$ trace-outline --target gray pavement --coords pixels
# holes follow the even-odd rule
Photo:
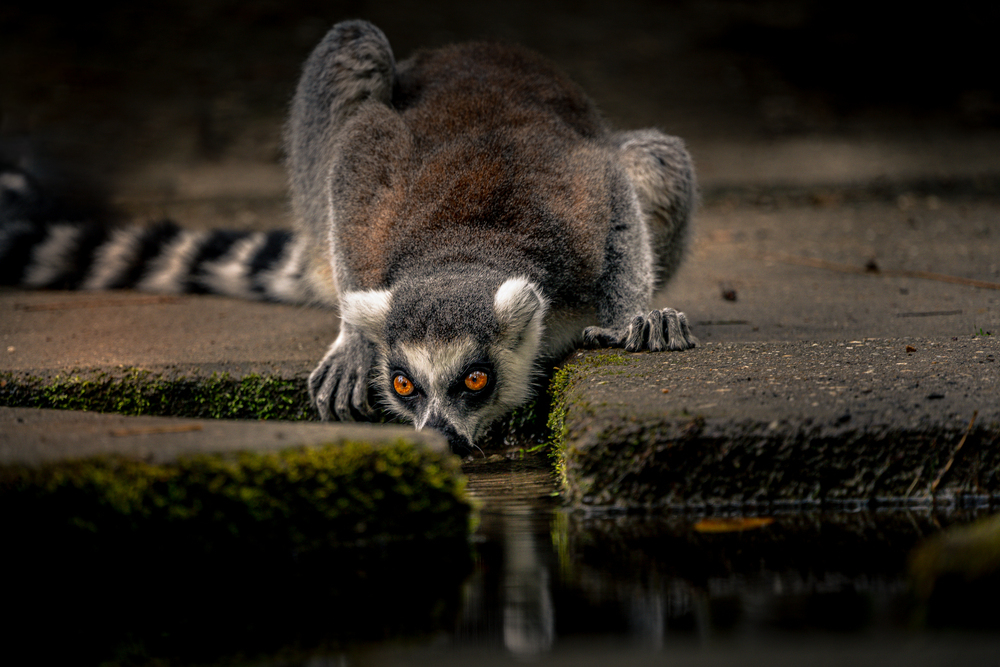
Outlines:
[[[854,188],[828,189],[818,184],[792,199],[778,189],[761,200],[721,197],[703,208],[698,217],[690,256],[677,277],[657,302],[686,311],[698,335],[706,341],[852,340],[869,337],[934,336],[966,336],[980,332],[1000,333],[1000,202],[994,197],[965,196],[948,199],[904,193],[890,199],[865,196]]]
[[[251,363],[275,373],[306,371],[321,358],[337,333],[337,317],[328,311],[196,295],[163,296],[124,292],[35,292],[7,289],[0,291],[0,343],[3,347],[1,370],[43,373],[65,372],[80,368],[160,368],[173,365],[201,366],[212,368]]]

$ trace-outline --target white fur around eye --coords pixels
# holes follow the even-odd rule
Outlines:
[[[367,290],[344,293],[341,299],[341,317],[344,322],[358,328],[371,337],[378,334],[382,329],[391,306],[392,295],[390,291],[384,290]]]

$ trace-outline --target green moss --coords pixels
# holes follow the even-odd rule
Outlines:
[[[917,624],[935,627],[969,627],[995,630],[1000,622],[1000,612],[995,603],[1000,590],[1000,515],[992,515],[980,519],[969,525],[954,526],[925,540],[912,551],[909,558],[909,577],[912,589],[920,603],[914,619]]]
[[[547,422],[549,436],[546,444],[561,483],[565,486],[565,463],[564,459],[565,439],[568,431],[565,421],[570,404],[569,393],[581,373],[592,373],[597,369],[603,369],[602,373],[614,373],[613,367],[629,365],[629,360],[621,353],[601,353],[599,354],[587,354],[561,367],[556,369],[548,388],[548,392],[551,402]],[[577,409],[588,410],[589,406],[577,400],[572,406]]]
[[[548,397],[543,395],[516,409],[502,422],[488,441],[483,444],[487,447],[500,445],[507,448],[518,448],[524,453],[534,452],[543,447],[548,439],[548,430],[546,425],[547,413],[549,404]]]
[[[505,419],[499,421],[480,445],[485,449],[502,447],[507,449],[509,455],[511,449],[520,449],[523,455],[527,456],[541,452],[553,450],[553,443],[558,439],[553,437],[553,421],[554,399],[562,394],[558,388],[567,381],[568,376],[563,368],[556,367],[549,370],[547,374],[548,380],[546,391],[538,393],[532,401],[516,409]],[[575,368],[579,366],[590,368],[622,365],[628,363],[625,357],[615,354],[590,354],[573,363],[567,368]]]
[[[968,583],[978,582],[992,576],[995,580],[1000,572],[1000,515],[991,515],[972,524],[952,528],[927,540],[911,553],[909,564],[909,574],[916,593],[923,599],[930,598],[936,585],[949,577]]]
[[[205,550],[261,548],[300,551],[326,547],[463,536],[468,532],[470,512],[458,463],[450,456],[416,448],[405,442],[380,447],[359,443],[313,448],[294,448],[277,452],[195,456],[162,465],[116,456],[98,457],[33,467],[11,466],[0,468],[0,507],[9,540],[20,532],[33,536],[41,525],[56,543],[92,541],[103,548],[117,540],[159,543],[194,542]]]
[[[119,457],[99,457],[34,468],[0,467],[0,518],[3,565],[19,575],[5,586],[5,602],[18,613],[6,626],[5,654],[12,665],[32,662],[119,665],[150,664],[272,664],[307,661],[309,654],[356,642],[392,637],[433,635],[451,627],[459,611],[462,583],[471,569],[470,510],[457,457],[423,450],[403,442],[382,447],[361,443],[229,456],[198,456],[163,465]],[[46,644],[54,629],[61,641]],[[109,601],[95,614],[95,601]]]
[[[49,379],[8,373],[0,374],[0,406],[46,408],[108,412],[130,415],[163,415],[210,418],[304,420],[312,417],[305,381],[250,374],[237,378],[225,373],[201,377],[168,378],[142,369],[129,368],[114,376],[101,372],[81,372]]]

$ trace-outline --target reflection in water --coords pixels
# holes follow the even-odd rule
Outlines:
[[[834,637],[883,637],[883,642],[911,635],[914,611],[905,576],[906,556],[923,536],[940,531],[943,525],[969,517],[896,514],[787,515],[765,520],[723,522],[709,531],[694,518],[676,515],[646,516],[573,512],[560,508],[553,496],[555,486],[547,467],[507,463],[470,469],[470,492],[481,502],[481,522],[476,534],[477,561],[475,572],[467,583],[463,610],[451,647],[489,649],[520,658],[556,657],[568,647],[604,639],[604,651],[626,651],[631,657],[681,650],[766,645],[810,637],[816,646]]]
[[[519,657],[532,657],[547,651],[553,645],[555,631],[554,614],[548,569],[541,561],[538,546],[531,528],[532,506],[526,505],[507,507],[503,517],[505,533],[503,541],[503,628],[504,644],[511,653]]]
[[[966,589],[947,589],[937,617],[954,622],[956,605],[992,632],[945,635],[913,631],[914,609],[904,575],[907,555],[919,540],[969,516],[902,513],[776,516],[773,520],[698,521],[688,516],[573,512],[561,509],[547,462],[498,461],[470,465],[469,490],[481,504],[472,572],[467,540],[375,545],[365,549],[332,548],[307,555],[267,550],[251,553],[245,548],[193,556],[180,546],[155,551],[142,544],[121,543],[113,553],[46,547],[40,536],[31,560],[5,561],[7,571],[21,574],[7,582],[5,599],[17,613],[6,625],[0,664],[252,664],[258,666],[494,665],[527,660],[553,665],[688,665],[692,664],[745,665],[748,652],[764,664],[864,664],[916,666],[960,661],[964,664],[995,664],[1000,648],[996,614],[979,621]],[[95,603],[113,599],[116,604],[94,615]],[[997,598],[977,590],[978,600]],[[919,650],[904,650],[917,639]],[[19,647],[29,659],[17,660]]]
[[[458,643],[492,647],[500,643],[510,654],[525,658],[535,657],[549,650],[555,639],[555,618],[551,582],[552,542],[549,525],[553,505],[552,494],[554,490],[550,472],[545,468],[512,469],[506,464],[500,471],[479,472],[470,478],[470,493],[482,504],[480,528],[477,532],[478,556],[476,569],[467,586],[464,610],[456,635]]]

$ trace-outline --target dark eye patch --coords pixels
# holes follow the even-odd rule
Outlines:
[[[468,364],[454,380],[449,390],[450,395],[463,398],[470,401],[485,400],[493,391],[497,383],[496,371],[493,365],[487,361],[478,361]],[[486,380],[482,387],[476,389],[471,386],[478,384],[478,377],[470,383],[470,378],[476,373],[485,375]]]
[[[425,394],[420,385],[406,369],[400,366],[394,365],[390,367],[389,376],[389,391],[398,398],[406,402],[410,402]]]

